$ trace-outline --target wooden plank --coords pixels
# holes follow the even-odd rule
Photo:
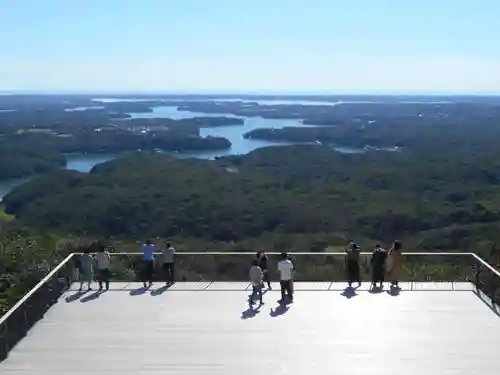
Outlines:
[[[305,282],[295,281],[294,284],[294,290],[296,291],[321,290],[325,291],[329,289],[331,284],[331,282]],[[279,287],[279,284],[276,285]]]
[[[476,289],[475,285],[470,282],[456,282],[453,284],[454,290],[461,291],[472,291],[476,290]]]
[[[295,301],[286,311],[276,310],[279,291],[268,291],[264,297],[265,304],[258,313],[249,314],[247,303],[248,291],[238,290],[242,283],[236,283],[234,290],[172,290],[153,297],[150,292],[132,296],[129,290],[106,292],[95,299],[65,303],[65,295],[30,332],[0,365],[0,374],[7,375],[118,374],[122,375],[217,374],[316,374],[417,375],[467,374],[496,375],[500,366],[500,318],[471,291],[402,291],[397,297],[385,292],[377,294],[361,291],[351,298],[345,298],[340,291],[297,291]]]
[[[426,291],[424,290],[432,291],[445,290],[449,291],[454,290],[454,286],[452,282],[414,282],[413,285],[414,290],[421,290]]]
[[[246,290],[249,286],[251,282],[213,282],[208,286],[207,290],[212,291],[216,291],[235,290],[242,291]]]

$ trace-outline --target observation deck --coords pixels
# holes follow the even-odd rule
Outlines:
[[[405,253],[406,267],[399,289],[391,289],[387,282],[382,290],[370,291],[368,254],[363,254],[361,270],[365,281],[360,288],[346,289],[342,253],[291,253],[296,265],[295,297],[293,304],[279,305],[279,284],[273,281],[273,290],[264,293],[264,306],[248,307],[249,284],[246,273],[253,254],[241,253],[177,253],[177,283],[168,288],[159,280],[147,291],[135,280],[134,263],[138,255],[114,253],[113,258],[113,279],[109,291],[98,293],[96,282],[90,292],[78,292],[79,284],[74,282],[74,260],[79,254],[71,254],[0,320],[0,375],[119,374],[206,374],[266,374],[331,374],[430,375],[465,374],[497,375],[500,371],[500,310],[495,302],[500,300],[500,273],[473,253]],[[275,269],[276,254],[270,253],[270,271]]]

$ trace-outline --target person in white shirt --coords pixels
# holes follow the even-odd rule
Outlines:
[[[105,284],[106,290],[109,290],[109,278],[110,274],[111,258],[109,252],[105,250],[104,246],[100,245],[98,250],[94,257],[96,261],[97,265],[98,276],[99,290],[103,290],[103,283]]]
[[[254,300],[257,295],[259,298],[260,305],[263,305],[263,295],[262,291],[263,285],[263,272],[259,265],[257,259],[253,261],[252,266],[249,271],[249,276],[252,286],[252,293],[249,299],[250,306],[254,305]]]
[[[171,285],[175,283],[175,276],[174,272],[175,260],[175,249],[170,243],[166,243],[162,250],[162,262],[163,260],[162,268],[165,278],[166,285]]]
[[[278,269],[280,276],[281,294],[282,298],[281,301],[284,302],[287,296],[290,302],[293,302],[293,273],[294,267],[292,261],[288,258],[288,254],[284,252],[280,255],[282,259],[278,262]]]

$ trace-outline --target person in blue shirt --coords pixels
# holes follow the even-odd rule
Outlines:
[[[150,240],[146,240],[141,249],[142,251],[142,262],[143,266],[142,279],[143,284],[146,289],[150,288],[152,286],[154,269],[154,253],[156,249],[156,245],[151,242]]]

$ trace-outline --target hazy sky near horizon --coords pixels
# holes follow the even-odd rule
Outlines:
[[[176,0],[0,0],[0,91],[16,90],[139,91],[237,91],[394,92],[500,92],[500,21],[500,0]]]

